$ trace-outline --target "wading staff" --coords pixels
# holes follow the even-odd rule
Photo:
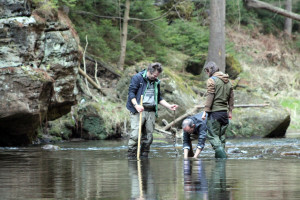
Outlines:
[[[139,160],[140,156],[140,148],[142,129],[142,112],[140,112],[139,128],[138,139],[138,143],[137,156],[137,160]],[[143,95],[141,95],[140,105],[142,106],[143,104]]]
[[[140,195],[140,199],[143,199],[143,183],[141,169],[141,160],[137,160],[138,174],[139,185]]]

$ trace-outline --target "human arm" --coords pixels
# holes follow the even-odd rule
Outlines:
[[[189,149],[185,148],[187,149],[184,149],[184,157],[185,159],[188,158]]]
[[[206,99],[205,104],[204,111],[208,112],[212,110],[211,109],[213,102],[215,94],[215,83],[213,79],[211,78],[210,77],[207,81],[207,88]]]
[[[133,107],[139,112],[142,112],[144,110],[143,106],[139,105],[139,101],[138,103],[137,99],[142,98],[136,94],[138,94],[138,91],[141,86],[141,82],[140,77],[141,79],[140,75],[137,74],[133,76],[130,82],[128,93],[128,98],[129,98],[131,102]]]
[[[228,118],[231,119],[232,119],[232,111],[234,107],[234,97],[233,88],[231,88],[230,94],[228,102],[229,107]]]
[[[201,124],[198,128],[199,136],[198,135],[198,140],[197,149],[195,153],[194,158],[197,158],[199,154],[200,154],[203,149],[205,145],[206,138],[207,132],[206,120],[203,120]]]
[[[160,101],[159,100],[159,104],[160,104],[165,107],[173,111],[177,109],[178,105],[174,104],[170,104],[166,101],[163,99]]]
[[[190,136],[187,132],[183,132],[183,146],[184,154],[184,158],[188,158],[188,156],[191,146],[190,147],[191,141]]]

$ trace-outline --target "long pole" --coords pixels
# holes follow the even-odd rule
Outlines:
[[[138,143],[137,156],[138,161],[140,157],[140,148],[142,129],[142,112],[140,112],[139,128],[138,139]],[[141,97],[140,104],[142,107],[143,103],[143,95]]]

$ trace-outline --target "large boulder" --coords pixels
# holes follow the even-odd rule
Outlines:
[[[79,137],[85,139],[104,139],[117,138],[121,137],[122,131],[123,123],[126,123],[126,117],[121,113],[124,113],[125,109],[124,107],[120,107],[119,104],[107,101],[98,102],[89,101],[81,103],[73,108],[75,113],[73,115],[76,121],[77,131],[75,137]]]
[[[58,118],[70,111],[72,105],[76,104],[76,93],[77,95],[76,82],[77,68],[79,64],[80,55],[79,40],[75,32],[69,19],[62,11],[58,11],[52,8],[48,1],[42,1],[42,4],[36,5],[31,5],[30,1],[10,0],[8,1],[0,1],[0,65],[2,85],[7,85],[1,89],[1,103],[0,110],[5,111],[5,115],[0,115],[0,129],[6,132],[1,131],[2,136],[0,138],[11,138],[8,143],[3,139],[1,145],[10,145],[29,144],[36,136],[33,130],[37,129],[40,124],[44,119],[51,120]],[[7,107],[12,101],[15,106],[14,108]],[[20,137],[24,139],[16,139]]]
[[[49,105],[53,90],[53,86],[54,80],[50,77],[43,70],[35,69],[29,66],[21,66],[23,67],[0,68],[0,84],[1,86],[0,91],[0,146],[29,144],[35,137],[35,131],[47,114],[48,105]]]
[[[290,123],[290,113],[284,108],[275,101],[267,97],[266,96],[264,100],[261,96],[257,96],[256,93],[244,91],[239,90],[235,92],[235,105],[244,104],[264,104],[268,103],[270,106],[260,107],[235,108],[233,112],[233,118],[231,121],[226,133],[227,137],[284,137],[287,129]]]

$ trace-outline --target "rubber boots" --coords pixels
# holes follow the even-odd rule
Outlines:
[[[220,146],[216,148],[215,151],[215,158],[219,158],[226,159],[227,157],[225,150],[224,151],[223,147]]]

